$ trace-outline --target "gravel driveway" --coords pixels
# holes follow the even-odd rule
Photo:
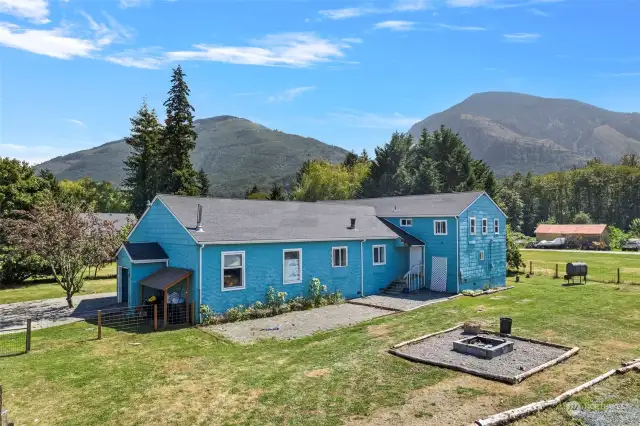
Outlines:
[[[67,303],[65,297],[61,298],[6,304],[0,305],[0,330],[24,326],[28,317],[32,318],[32,328],[45,328],[79,321],[98,310],[107,308],[117,306],[117,298],[116,293],[102,293],[89,295],[73,297],[75,308],[71,309],[67,307]]]
[[[241,343],[247,343],[265,338],[290,339],[311,335],[317,332],[352,325],[378,317],[388,315],[390,311],[371,307],[344,303],[344,304],[328,306],[304,311],[291,312],[273,317],[257,319],[219,325],[204,327],[204,331],[219,333],[232,340]]]

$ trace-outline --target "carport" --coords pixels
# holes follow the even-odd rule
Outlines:
[[[141,291],[141,300],[144,300],[144,287],[162,292],[163,306],[163,328],[168,324],[168,301],[169,289],[178,285],[186,285],[184,294],[185,304],[185,321],[187,324],[190,320],[189,297],[191,276],[193,275],[193,271],[189,269],[173,267],[164,267],[153,273],[140,281]]]

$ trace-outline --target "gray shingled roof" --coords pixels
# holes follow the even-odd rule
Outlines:
[[[169,195],[159,195],[158,197],[199,242],[257,241],[320,240],[391,238],[399,237],[377,218],[374,207],[358,205],[342,205],[318,203],[274,201],[204,198]],[[202,232],[196,232],[197,204],[202,204],[203,208]],[[356,219],[356,229],[348,229],[351,217]]]
[[[451,217],[459,215],[465,209],[477,198],[484,192],[464,192],[462,193],[446,193],[422,195],[375,198],[351,200],[322,202],[323,204],[328,203],[346,205],[364,205],[374,207],[378,216],[385,217],[417,217],[422,216],[445,217]]]
[[[399,235],[402,240],[406,243],[412,246],[424,246],[425,244],[423,241],[410,234],[404,230],[383,218],[379,218],[382,222],[394,232]]]
[[[124,246],[129,256],[133,261],[142,260],[167,260],[168,256],[166,253],[158,243],[135,243],[125,242]]]

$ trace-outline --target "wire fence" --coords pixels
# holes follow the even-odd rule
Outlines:
[[[588,266],[587,275],[587,281],[591,281],[605,283],[630,284],[640,285],[640,268],[594,267]],[[526,268],[526,274],[544,276],[555,278],[564,278],[566,271],[566,263],[558,263],[534,261],[530,261]]]
[[[26,353],[30,351],[31,331],[31,322],[27,320],[27,325],[24,327],[19,327],[8,329],[0,330],[0,357],[14,356]]]

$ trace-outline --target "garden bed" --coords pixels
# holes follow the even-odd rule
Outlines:
[[[577,353],[578,349],[532,340],[510,335],[504,335],[484,330],[479,335],[503,339],[513,343],[513,350],[490,359],[483,358],[454,350],[454,342],[460,341],[471,336],[464,333],[461,325],[453,328],[396,345],[389,352],[393,354],[409,360],[451,369],[510,384],[516,384],[533,374],[562,361]]]

